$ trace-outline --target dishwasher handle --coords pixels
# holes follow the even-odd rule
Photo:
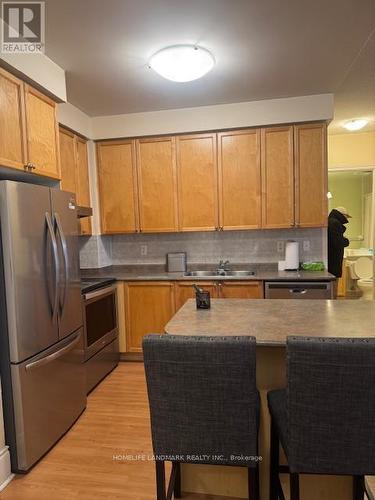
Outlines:
[[[289,293],[294,294],[305,294],[307,293],[307,289],[303,288],[291,288],[293,289],[289,289]]]
[[[270,281],[265,283],[265,298],[272,299],[333,299],[332,286],[331,281],[293,281],[274,282]]]

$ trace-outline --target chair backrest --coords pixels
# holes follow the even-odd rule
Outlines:
[[[258,395],[256,388],[255,337],[227,337],[148,335],[143,339],[143,350],[151,417],[151,426],[154,452],[157,457],[182,462],[255,466],[253,459],[257,454]]]
[[[288,461],[292,472],[359,475],[375,473],[375,339],[361,339],[288,337],[287,344],[288,383],[288,420],[289,428]]]

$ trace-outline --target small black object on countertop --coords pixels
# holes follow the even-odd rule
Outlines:
[[[83,294],[88,293],[101,288],[108,286],[117,281],[115,278],[92,278],[86,277],[82,279],[81,280],[81,294]]]

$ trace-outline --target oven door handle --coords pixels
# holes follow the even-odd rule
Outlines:
[[[90,300],[94,298],[98,298],[106,295],[110,293],[112,293],[116,290],[116,286],[109,286],[111,287],[102,288],[98,290],[84,294],[84,298],[86,301]]]

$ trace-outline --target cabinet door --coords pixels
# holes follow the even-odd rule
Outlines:
[[[25,126],[24,106],[23,83],[12,75],[0,68],[0,161],[0,165],[13,168],[24,169],[26,162],[26,143],[25,139],[26,135]]]
[[[164,333],[166,325],[174,313],[174,287],[172,282],[129,282],[125,284],[125,302],[126,326],[127,352],[142,352],[142,340],[144,335],[149,334]]]
[[[262,228],[288,228],[294,226],[294,169],[293,146],[293,126],[268,127],[261,130],[262,170]]]
[[[197,284],[201,288],[202,288],[206,291],[210,292],[211,298],[217,298],[217,286],[216,282],[202,281],[181,281],[175,283],[175,308],[176,312],[183,306],[188,299],[195,299],[195,291],[192,284]]]
[[[59,129],[60,155],[61,175],[61,189],[70,192],[77,193],[77,179],[76,158],[75,135],[71,132],[61,127]]]
[[[164,138],[148,139],[141,139],[136,141],[137,151],[137,164],[139,203],[140,230],[143,232],[152,232],[175,231],[178,229],[177,222],[177,190],[176,175],[175,152],[175,138],[169,137]]]
[[[35,166],[34,173],[45,176],[58,179],[60,178],[58,136],[58,126],[56,116],[56,103],[46,96],[25,83],[25,97],[26,113],[27,135],[28,161]]]
[[[77,194],[77,202],[79,206],[91,207],[90,190],[88,166],[87,146],[87,142],[85,139],[76,136],[76,146],[77,168],[78,185]],[[86,217],[81,219],[80,220],[81,235],[88,235],[92,234],[92,217]]]
[[[226,282],[221,282],[218,284],[219,292],[219,297],[227,299],[241,298],[248,299],[259,299],[263,298],[263,282],[259,281],[242,281],[244,282],[236,281]]]
[[[138,228],[138,218],[136,198],[137,189],[136,180],[135,151],[134,141],[126,140],[127,141],[103,142],[97,144],[98,168],[99,191],[101,216],[101,228],[103,234],[135,232]]]
[[[260,163],[260,133],[258,129],[244,130],[218,133],[219,186],[220,222],[221,229],[250,229],[259,228],[261,224],[261,186]]]
[[[316,123],[310,124],[295,125],[294,130],[295,156],[295,170],[296,182],[295,186],[296,210],[296,225],[303,227],[322,227],[327,225],[328,210],[327,207],[327,180],[328,172],[327,168],[326,135],[326,123]]]
[[[177,137],[177,165],[179,193],[179,226],[182,231],[188,231],[213,230],[218,229],[218,201],[217,168],[216,134],[194,134],[196,135],[183,136]]]

